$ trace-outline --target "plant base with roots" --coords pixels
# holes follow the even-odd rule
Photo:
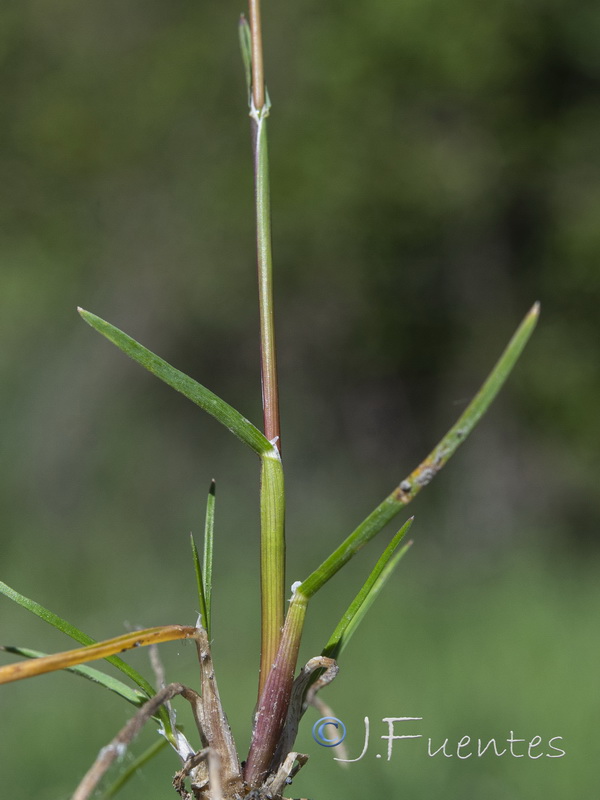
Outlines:
[[[314,703],[317,691],[333,680],[338,670],[336,661],[322,656],[311,659],[301,671],[294,683],[284,729],[268,770],[259,786],[250,786],[246,783],[231,731],[220,700],[206,631],[199,626],[194,633],[201,669],[201,694],[180,683],[170,683],[144,704],[138,712],[100,753],[72,796],[72,800],[89,800],[97,785],[114,761],[122,757],[145,723],[154,717],[159,708],[166,705],[173,720],[173,713],[168,704],[176,695],[181,695],[191,704],[203,747],[197,753],[180,730],[173,725],[169,741],[182,760],[183,766],[174,777],[173,786],[183,800],[284,800],[283,793],[299,770],[308,761],[308,756],[291,750],[295,739],[300,719],[309,704]]]

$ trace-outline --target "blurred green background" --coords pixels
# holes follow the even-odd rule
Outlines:
[[[311,711],[298,745],[312,757],[291,793],[320,800],[410,796],[413,800],[598,798],[598,686],[600,374],[600,6],[590,0],[480,3],[473,0],[301,0],[293,4],[264,1],[267,77],[273,105],[270,137],[284,451],[288,491],[289,583],[304,576],[409,472],[459,415],[533,300],[542,301],[542,320],[510,383],[471,440],[413,506],[415,546],[344,655],[341,674],[325,697],[346,724],[351,758],[362,750],[364,716],[371,718],[371,746],[363,759],[344,770],[310,737]],[[247,746],[257,670],[257,465],[255,457],[199,410],[130,363],[77,318],[78,304],[108,319],[217,392],[257,423],[261,419],[249,129],[236,23],[243,4],[155,0],[21,0],[0,6],[0,192],[1,482],[0,577],[100,639],[134,626],[195,622],[197,606],[187,533],[200,532],[210,478],[218,480],[214,648],[223,697],[242,750]],[[132,712],[124,702],[70,675],[53,675],[1,688],[0,786],[4,797],[68,798],[85,768]],[[517,738],[564,736],[565,758],[427,757],[426,738],[455,744],[463,737],[506,740],[512,730]],[[317,654],[384,543],[381,538],[318,597],[309,616],[303,657]],[[0,640],[53,652],[70,646],[66,638],[0,597]],[[175,797],[169,784],[177,759],[166,751],[122,792],[124,800]],[[198,685],[193,648],[172,643],[161,647],[168,678]],[[425,739],[396,742],[391,762],[384,759],[384,717],[424,717],[396,733],[421,733]],[[135,652],[130,661],[149,675],[147,652]]]

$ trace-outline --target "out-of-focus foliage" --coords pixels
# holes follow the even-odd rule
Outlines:
[[[542,301],[542,321],[509,386],[471,442],[414,506],[417,545],[398,571],[442,563],[480,566],[524,540],[573,560],[596,553],[599,526],[600,378],[600,7],[591,0],[480,3],[475,0],[303,0],[288,4],[263,0],[268,84],[273,105],[270,138],[284,446],[289,493],[290,581],[302,578],[424,455],[458,415],[533,300]],[[121,632],[124,619],[143,625],[193,621],[195,598],[187,531],[200,529],[203,499],[211,477],[217,477],[214,630],[225,661],[233,657],[223,630],[256,598],[257,464],[210,420],[95,338],[74,312],[78,303],[109,320],[225,398],[256,422],[260,421],[251,170],[244,81],[235,28],[242,6],[179,0],[7,1],[0,5],[0,341],[2,452],[0,479],[2,578],[102,639]],[[3,603],[1,638],[52,652],[66,645]],[[3,733],[2,759],[22,777],[19,790],[45,799],[58,795],[32,772],[30,749],[13,765]],[[92,755],[128,712],[113,716],[87,744]],[[218,596],[219,572],[242,570],[233,590]],[[368,570],[362,562],[339,602],[343,608]],[[61,754],[63,785],[84,764]],[[25,706],[44,692],[24,687],[15,694]],[[506,796],[478,785],[478,796]],[[18,730],[24,741],[32,718]],[[166,569],[173,590],[163,590]]]
[[[505,520],[513,526],[529,502],[528,481],[537,482],[549,519],[567,518],[581,539],[592,537],[600,517],[594,494],[600,440],[598,348],[600,165],[598,11],[594,3],[502,3],[490,7],[473,1],[306,3],[265,9],[268,77],[274,106],[271,139],[277,289],[285,420],[290,436],[302,436],[304,461],[331,448],[349,448],[356,466],[410,464],[454,415],[518,319],[535,298],[542,300],[544,322],[500,416],[489,422],[494,452],[486,473],[503,498]],[[242,75],[234,32],[236,8],[179,2],[28,3],[5,4],[0,12],[2,115],[0,163],[2,202],[1,280],[4,392],[21,413],[10,423],[5,452],[15,478],[28,455],[56,474],[52,503],[80,470],[89,424],[99,425],[88,405],[73,431],[72,417],[113,359],[82,332],[71,310],[78,301],[152,342],[256,413],[257,400],[243,396],[254,387],[256,331],[253,293],[251,188]],[[518,442],[528,474],[511,477],[510,453]],[[100,461],[111,458],[110,448],[101,444]],[[105,382],[101,391],[114,398],[115,389]],[[101,425],[112,427],[114,406]],[[75,377],[66,373],[79,356]]]

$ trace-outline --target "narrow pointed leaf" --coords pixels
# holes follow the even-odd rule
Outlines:
[[[64,633],[76,641],[86,646],[96,644],[96,640],[86,634],[62,618],[35,601],[20,594],[0,580],[0,592],[19,605],[42,619],[53,627]],[[143,690],[149,699],[156,693],[153,686],[136,670],[116,655],[109,655],[104,658],[128,677]],[[162,722],[167,737],[172,740],[175,736],[167,710],[162,706],[158,713]]]
[[[205,625],[209,642],[211,638],[211,610],[212,588],[213,552],[214,528],[216,496],[216,485],[214,479],[211,484],[207,500],[204,537],[203,562],[202,568],[203,586],[206,609],[206,621]]]
[[[144,766],[153,758],[161,752],[169,743],[167,739],[161,738],[154,743],[132,762],[128,766],[108,789],[102,795],[100,800],[109,800],[114,797],[123,786]]]
[[[250,27],[243,13],[240,18],[238,30],[240,47],[244,66],[246,81],[248,96],[248,104],[251,108],[252,102],[252,66],[251,43],[251,38]]]
[[[146,646],[159,643],[195,637],[197,629],[193,627],[170,625],[135,631],[117,637],[80,648],[55,654],[41,658],[10,664],[0,668],[0,684],[32,677],[61,669],[65,669],[94,660],[106,658],[120,652],[140,646]]]
[[[382,572],[369,592],[360,607],[357,614],[351,619],[343,635],[340,649],[336,652],[340,655],[369,609],[393,573],[397,565],[411,547],[413,543],[411,539],[396,552],[391,560],[387,563]]]
[[[104,687],[123,698],[138,708],[147,701],[148,697],[145,693],[133,689],[126,684],[114,677],[94,668],[82,665],[70,667],[66,670],[87,679]],[[36,659],[49,657],[47,653],[31,649],[12,646],[1,646],[0,650],[26,658]]]
[[[85,321],[130,357],[157,377],[193,402],[220,422],[260,456],[271,451],[273,447],[262,433],[235,409],[205,387],[172,366],[119,329],[91,313],[82,309],[77,309]]]
[[[385,525],[425,487],[442,468],[479,421],[496,396],[511,372],[534,329],[539,316],[539,304],[535,303],[528,313],[479,391],[455,424],[421,464],[404,480],[391,493],[299,587],[305,596],[311,597],[363,546],[382,530]]]
[[[369,577],[344,614],[322,652],[323,656],[329,657],[337,660],[346,646],[370,607],[393,572],[396,566],[413,543],[409,542],[399,549],[398,547],[409,529],[412,522],[411,518],[394,537],[376,564]]]
[[[94,645],[97,641],[80,630],[67,621],[44,607],[35,601],[20,594],[0,580],[0,592],[27,610],[39,617],[52,626],[83,645]],[[148,698],[155,694],[155,690],[149,682],[132,667],[117,656],[110,656],[105,659],[126,675],[146,693]]]
[[[202,624],[208,631],[208,614],[205,596],[202,571],[196,545],[192,534],[190,537],[195,571],[198,597],[200,612],[202,619]]]

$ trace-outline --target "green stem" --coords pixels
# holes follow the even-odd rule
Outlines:
[[[243,776],[250,788],[255,788],[262,783],[267,773],[276,768],[272,762],[284,730],[290,703],[293,682],[309,597],[303,593],[301,586],[296,586],[289,605],[278,651],[272,667],[267,677],[257,710],[251,744]],[[327,646],[336,656],[352,635],[354,629],[377,594],[378,589],[369,600],[369,595],[389,562],[398,544],[409,529],[412,522],[411,518],[396,535],[380,559],[363,588],[346,613],[330,639]],[[321,670],[314,673],[314,680],[320,674]]]
[[[457,421],[424,461],[410,474],[306,580],[295,589],[286,618],[280,645],[271,670],[263,673],[264,689],[260,695],[251,744],[245,769],[245,779],[252,788],[258,785],[268,770],[285,721],[296,662],[308,600],[407,504],[427,485],[448,460],[479,421],[505,382],[533,331],[539,315],[539,306],[537,302],[526,316],[479,391]],[[361,615],[360,609],[381,576],[377,567],[363,594],[359,595],[343,628],[335,632],[331,646],[343,645],[343,634],[348,632],[348,621],[358,623]],[[395,546],[411,524],[409,520],[378,564],[383,568]],[[268,458],[263,455],[263,465]]]
[[[259,683],[259,699],[278,651],[284,619],[285,565],[284,498],[283,470],[279,456],[281,451],[279,404],[273,302],[272,255],[267,134],[267,118],[270,106],[265,91],[260,10],[260,0],[249,0],[249,34],[242,29],[242,51],[251,82],[249,94],[254,166],[261,357],[261,381],[265,437],[272,443],[274,452],[261,454],[261,657]],[[250,55],[247,46],[249,37]]]
[[[241,44],[249,85],[249,95],[255,183],[255,197],[261,352],[261,374],[265,436],[280,450],[280,427],[277,370],[273,308],[272,253],[267,133],[266,121],[270,110],[270,105],[265,88],[260,7],[260,0],[249,0],[249,26],[242,18]]]
[[[260,323],[261,357],[261,372],[264,426],[264,434],[280,450],[280,424],[273,302],[272,254],[267,135],[267,118],[270,106],[265,104],[259,108],[253,105],[251,111],[255,185],[257,253]]]
[[[276,658],[280,642],[284,616],[285,588],[285,552],[284,521],[285,505],[283,468],[278,454],[274,449],[271,456],[265,455],[261,460],[261,657],[259,684],[259,698],[263,690],[268,676]]]

